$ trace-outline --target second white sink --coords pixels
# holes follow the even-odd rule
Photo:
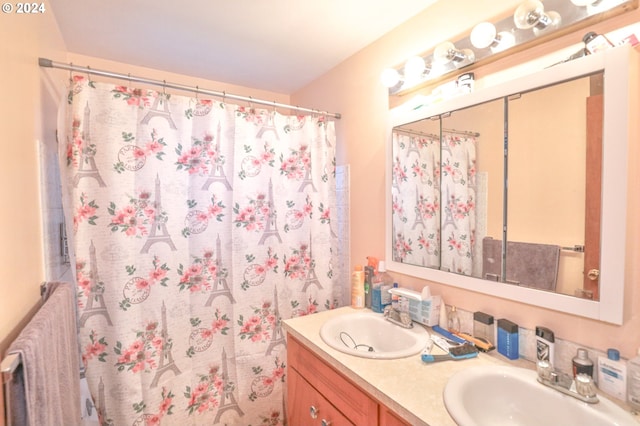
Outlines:
[[[457,424],[461,426],[498,426],[502,425],[519,426],[558,425],[569,426],[617,426],[638,424],[632,415],[604,397],[599,396],[600,401],[595,404],[589,404],[538,383],[536,371],[516,367],[496,366],[478,366],[465,369],[452,376],[445,387],[443,396],[446,408]]]
[[[369,311],[363,311],[338,316],[328,320],[322,326],[320,330],[320,336],[327,345],[341,352],[361,357],[377,359],[391,359],[407,357],[420,353],[429,341],[429,333],[421,326],[416,324],[410,329],[406,329],[385,320],[382,315]]]

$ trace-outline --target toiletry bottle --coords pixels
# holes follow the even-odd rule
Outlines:
[[[623,360],[620,360],[620,355],[618,350],[611,348],[607,350],[607,357],[602,356],[598,357],[598,386],[600,390],[607,393],[612,396],[626,402],[627,383],[626,385],[627,371],[627,367]]]
[[[445,330],[448,329],[449,325],[448,318],[447,310],[444,301],[442,301],[439,310],[439,321],[438,326]]]
[[[386,305],[390,303],[390,296],[387,290],[393,286],[393,279],[386,271],[386,266],[384,261],[379,261],[377,274],[374,275],[372,279],[372,305],[371,307],[374,312],[381,313],[383,312]]]
[[[398,310],[399,308],[399,296],[396,294],[392,294],[391,297],[391,304],[394,309]],[[394,282],[393,284],[393,288],[398,288],[399,286],[397,282]]]
[[[513,360],[519,358],[519,340],[518,325],[506,319],[499,319],[497,322],[498,326],[497,335],[497,344],[498,352],[508,358]]]
[[[371,266],[364,266],[364,282],[365,304],[365,308],[372,308],[372,281],[374,272],[374,268]]]
[[[478,311],[473,314],[474,321],[473,336],[479,338],[483,338],[490,342],[491,344],[495,345],[495,336],[494,317],[490,315],[483,312]]]
[[[593,378],[594,365],[593,361],[588,357],[588,353],[586,349],[582,348],[578,348],[576,356],[572,360],[573,377],[575,378],[578,374],[585,374]]]
[[[351,306],[354,308],[364,308],[365,301],[364,286],[364,273],[362,265],[356,265],[352,273],[351,280]]]
[[[554,347],[555,343],[554,333],[549,329],[545,327],[536,326],[535,333],[536,331],[536,345],[537,361],[544,360],[548,361],[550,365],[555,366],[554,353]]]
[[[638,349],[637,356],[627,362],[627,370],[628,374],[627,379],[628,383],[627,402],[634,411],[640,412],[640,349]]]
[[[591,54],[592,54],[614,47],[613,43],[611,43],[605,35],[594,33],[596,32],[589,32],[584,35],[583,40],[586,50]]]
[[[457,310],[455,306],[451,306],[451,311],[448,316],[448,331],[453,334],[458,333],[461,331],[460,326],[460,321]]]

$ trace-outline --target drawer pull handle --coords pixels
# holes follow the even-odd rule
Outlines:
[[[327,419],[322,419],[321,424],[321,426],[331,426],[331,421],[325,420]]]
[[[312,405],[309,410],[310,410],[310,416],[312,419],[316,419],[318,416],[319,411],[316,407]]]

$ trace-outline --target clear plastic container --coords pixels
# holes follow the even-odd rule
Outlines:
[[[634,411],[640,412],[640,349],[638,349],[637,356],[627,362],[627,375],[628,373],[627,382],[628,389],[627,396],[627,402]]]

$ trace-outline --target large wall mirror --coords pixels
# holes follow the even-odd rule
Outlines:
[[[410,110],[399,107],[392,111],[389,153],[389,207],[387,225],[387,259],[391,270],[477,291],[619,324],[624,320],[624,269],[627,171],[626,160],[629,126],[630,103],[628,99],[631,67],[638,63],[634,50],[624,47],[562,65],[433,106]]]

